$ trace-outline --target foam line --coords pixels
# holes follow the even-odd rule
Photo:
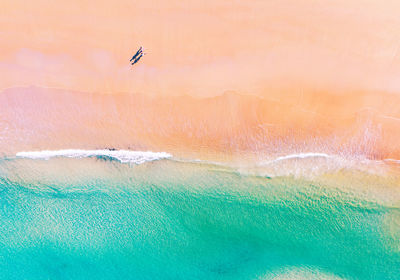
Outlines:
[[[118,160],[122,163],[128,163],[141,164],[146,162],[158,160],[163,159],[171,158],[173,156],[171,154],[164,152],[138,151],[120,150],[93,150],[71,149],[67,149],[63,150],[47,150],[39,151],[17,152],[16,157],[24,158],[37,159],[49,159],[55,157],[83,158],[88,157],[107,157]]]
[[[316,158],[318,157],[329,158],[333,156],[323,153],[300,153],[298,154],[292,154],[284,156],[279,157],[274,160],[274,161],[278,161],[290,159],[297,159],[312,158]]]

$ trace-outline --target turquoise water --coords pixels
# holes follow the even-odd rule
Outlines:
[[[52,159],[47,161],[37,160],[14,159],[0,161],[0,279],[271,279],[285,273],[292,279],[300,275],[308,279],[400,279],[399,209],[350,192],[344,192],[309,181],[288,177],[270,178],[241,175],[230,170],[202,164],[179,163],[165,160],[139,165],[130,165],[108,160],[92,159]]]

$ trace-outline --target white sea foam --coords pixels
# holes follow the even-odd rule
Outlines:
[[[323,153],[313,153],[309,152],[311,153],[304,153],[292,154],[281,156],[271,160],[262,162],[261,161],[260,165],[266,165],[278,162],[289,160],[294,160],[312,158],[333,158],[336,156]]]
[[[296,159],[313,158],[329,158],[334,156],[323,153],[300,153],[298,154],[292,154],[284,156],[278,157],[273,161],[278,161],[290,159]]]
[[[384,161],[388,162],[392,162],[395,163],[400,164],[400,160],[396,159],[393,159],[389,158],[388,159],[384,159]]]
[[[41,159],[49,159],[55,157],[81,158],[90,157],[107,157],[118,160],[123,163],[128,163],[141,164],[146,162],[170,158],[173,156],[169,153],[163,152],[140,151],[118,150],[93,150],[71,149],[66,149],[64,150],[49,150],[37,151],[19,152],[15,155],[20,158]]]
[[[15,156],[19,158],[42,159],[48,159],[56,157],[82,158],[91,157],[106,157],[120,161],[122,163],[142,164],[146,162],[154,161],[164,159],[171,159],[177,162],[189,163],[208,164],[225,167],[236,170],[244,174],[249,174],[266,175],[271,177],[292,175],[302,177],[311,177],[325,173],[346,169],[353,169],[362,170],[371,173],[381,173],[385,166],[382,165],[383,161],[400,163],[400,160],[387,159],[379,161],[375,161],[358,158],[345,158],[338,155],[314,152],[290,154],[272,158],[266,161],[259,162],[254,165],[250,163],[236,162],[219,162],[196,159],[191,159],[173,158],[171,154],[164,152],[117,150],[106,150],[108,149],[99,150],[64,149],[65,150],[46,150],[40,151],[18,152]]]
[[[345,156],[337,154],[329,154],[317,152],[309,152],[307,153],[302,153],[290,154],[268,159],[257,163],[254,167],[247,170],[244,168],[241,169],[242,172],[247,173],[271,177],[284,176],[291,176],[309,178],[314,178],[326,173],[339,172],[346,170],[351,170],[364,172],[377,175],[383,175],[389,169],[383,164],[385,160],[372,160],[359,156],[360,157]]]

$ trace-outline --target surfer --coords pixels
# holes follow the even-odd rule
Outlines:
[[[137,63],[142,57],[142,56],[146,54],[146,53],[143,52],[143,48],[141,46],[139,49],[131,59],[130,62],[132,62],[131,64],[133,65]],[[132,61],[133,59],[133,63]]]
[[[144,54],[142,53],[133,61],[132,65],[133,65],[139,61],[140,59]]]
[[[142,45],[137,52],[136,52],[134,56],[133,54],[133,56],[130,60],[130,62],[135,59],[138,55],[142,53]]]

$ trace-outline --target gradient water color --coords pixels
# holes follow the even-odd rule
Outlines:
[[[96,155],[90,158],[54,158],[47,160],[16,158],[2,159],[1,166],[1,271],[3,279],[250,279],[400,279],[400,226],[399,195],[394,188],[392,180],[358,170],[343,170],[321,174],[311,179],[290,175],[274,177],[247,174],[228,167],[198,162],[193,163],[164,159],[142,163],[122,163],[117,160]],[[341,185],[341,180],[351,185],[351,180],[360,180],[359,184],[369,184],[387,194],[381,197],[355,184],[351,187]]]
[[[0,279],[133,279],[346,279],[351,280],[400,279],[400,63],[399,49],[400,27],[400,1],[323,0],[219,1],[204,0],[94,1],[4,0],[0,11]],[[134,67],[129,64],[129,58],[142,45],[147,53]]]

